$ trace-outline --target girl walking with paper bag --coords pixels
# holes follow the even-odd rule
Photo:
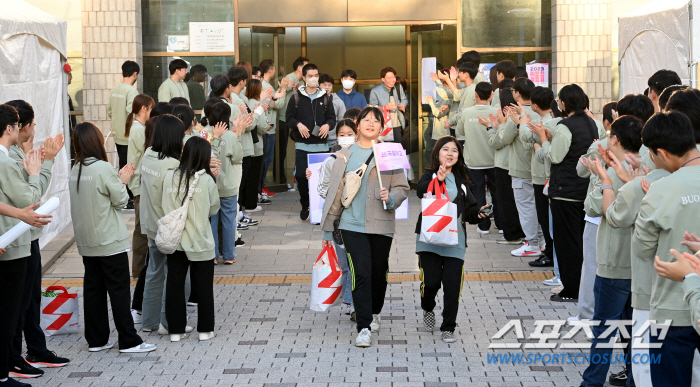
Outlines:
[[[334,231],[338,232],[346,248],[352,282],[352,297],[355,308],[358,334],[355,346],[367,347],[371,345],[371,332],[379,332],[380,314],[383,306],[387,284],[388,260],[395,229],[395,211],[407,197],[409,187],[403,170],[385,171],[381,172],[381,187],[380,185],[373,150],[373,142],[376,142],[383,124],[382,112],[377,108],[368,106],[362,110],[358,118],[359,126],[357,143],[340,151],[333,166],[321,223],[325,232],[323,246],[331,245]]]
[[[431,156],[431,164],[419,180],[417,188],[418,197],[423,200],[423,210],[418,219],[416,226],[416,252],[419,256],[419,261],[421,284],[421,306],[423,310],[425,329],[432,331],[435,325],[435,315],[433,311],[436,304],[435,298],[442,284],[444,293],[443,320],[441,327],[443,341],[450,343],[456,341],[454,333],[464,274],[464,256],[466,248],[466,232],[465,221],[475,225],[490,214],[489,206],[478,207],[476,199],[468,187],[469,183],[461,145],[453,136],[444,136],[437,141]],[[442,211],[445,206],[452,210]],[[457,233],[457,238],[448,234]],[[457,221],[455,225],[453,216]]]

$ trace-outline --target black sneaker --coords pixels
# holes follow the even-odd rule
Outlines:
[[[33,378],[40,377],[44,374],[43,370],[36,368],[24,361],[20,363],[10,366],[9,371],[9,375],[14,377],[25,378]]]
[[[135,209],[134,205],[134,201],[131,199],[130,198],[127,204],[124,208],[126,210],[133,210]]]
[[[0,383],[0,386],[5,387],[31,387],[31,385],[23,382],[21,382],[10,377],[4,382]]]
[[[259,220],[255,220],[244,214],[242,218],[239,222],[239,224],[241,224],[249,226],[254,226],[259,224]]]
[[[245,242],[239,237],[236,241],[235,243],[235,247],[240,247],[245,246]]]
[[[263,196],[258,199],[258,204],[265,205],[269,205],[273,202],[265,196]]]
[[[300,211],[300,217],[302,221],[305,221],[309,219],[309,217],[310,213],[309,208],[305,208]]]
[[[609,383],[614,386],[626,386],[628,377],[626,367],[622,369],[622,371],[616,374],[612,372],[609,378]]]
[[[544,255],[540,256],[537,260],[529,262],[528,264],[533,267],[550,267],[554,266],[554,263],[552,259]]]
[[[249,228],[248,225],[243,224],[240,222],[238,222],[237,225],[237,230],[247,230]]]
[[[25,361],[34,367],[39,368],[43,368],[62,367],[68,364],[71,360],[57,356],[55,352],[51,351],[47,351],[39,356],[33,355],[28,355]]]

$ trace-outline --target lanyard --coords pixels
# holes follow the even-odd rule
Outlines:
[[[180,93],[180,97],[185,97],[184,95],[184,91],[180,85],[178,84],[180,83],[175,83],[175,81],[170,78],[169,78],[176,86],[178,89]]]
[[[695,157],[697,158],[692,158],[694,159],[689,160],[685,163],[683,165],[681,168],[685,167],[687,164],[695,160],[700,159],[700,157]]]

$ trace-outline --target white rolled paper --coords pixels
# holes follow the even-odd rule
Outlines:
[[[30,230],[31,226],[24,222],[20,222],[0,237],[0,248],[5,248],[12,243],[24,233]],[[34,211],[39,214],[46,215],[51,213],[57,209],[60,204],[60,200],[56,197],[53,197]]]

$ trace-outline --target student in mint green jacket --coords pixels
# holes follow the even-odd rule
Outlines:
[[[637,256],[648,265],[653,265],[656,256],[663,262],[674,262],[670,249],[683,250],[682,242],[685,232],[697,234],[700,230],[696,217],[700,210],[700,201],[696,199],[700,188],[700,152],[696,148],[692,124],[686,115],[676,111],[668,113],[656,113],[645,125],[643,132],[643,143],[649,148],[656,163],[672,174],[652,184],[642,202],[635,226],[632,242],[632,255]],[[651,343],[662,343],[661,348],[650,348],[650,355],[659,357],[661,362],[650,364],[651,379],[654,386],[691,386],[694,354],[700,345],[700,337],[694,328],[698,321],[692,321],[689,306],[683,301],[684,291],[681,283],[656,275],[648,286],[651,290],[650,308],[650,319],[662,323],[666,320],[671,320],[671,329],[663,341],[651,335]]]
[[[134,196],[135,222],[132,240],[132,278],[138,278],[142,270],[146,263],[146,259],[148,252],[148,241],[146,235],[141,231],[140,214],[140,174],[141,161],[145,148],[146,136],[145,129],[155,103],[151,97],[145,94],[139,94],[134,99],[132,105],[132,109],[127,118],[125,135],[128,139],[127,162],[133,164],[135,172],[127,184]]]
[[[164,285],[167,276],[166,263],[166,255],[160,252],[155,243],[158,220],[165,215],[161,203],[163,180],[167,171],[178,166],[182,148],[182,143],[185,133],[185,126],[180,120],[169,114],[158,116],[153,132],[152,146],[144,152],[141,163],[141,226],[148,236],[149,256],[149,263],[147,268],[143,299],[142,314],[142,325],[144,331],[158,330],[165,333],[168,327],[165,315]]]
[[[208,141],[194,136],[188,140],[183,150],[180,164],[177,168],[168,170],[164,179],[161,201],[165,215],[181,207],[188,196],[189,186],[194,181],[196,173],[201,172],[189,202],[185,227],[180,244],[175,252],[168,255],[167,261],[168,269],[168,277],[166,293],[166,316],[169,323],[169,330],[171,341],[179,341],[186,332],[186,295],[184,289],[187,273],[189,268],[194,292],[197,294],[198,310],[198,320],[197,327],[200,341],[211,339],[214,335],[214,306],[213,285],[215,249],[214,237],[208,219],[218,212],[220,207],[218,188],[209,166],[212,150]]]
[[[100,129],[90,122],[85,122],[76,126],[73,133],[73,140],[76,156],[76,162],[72,169],[69,184],[71,204],[71,215],[77,247],[85,265],[84,294],[85,339],[88,343],[90,353],[110,349],[114,345],[108,340],[110,334],[107,301],[108,293],[110,299],[114,323],[118,333],[120,352],[134,353],[152,351],[156,349],[155,345],[144,343],[136,332],[130,310],[129,266],[127,253],[130,249],[129,236],[121,211],[128,199],[126,184],[133,173],[133,165],[129,164],[120,170],[118,174],[108,161],[103,144],[104,138]]]
[[[253,154],[250,160],[250,173],[259,178],[255,181],[250,181],[251,186],[246,185],[246,197],[252,196],[257,200],[257,204],[269,205],[273,202],[266,196],[261,196],[262,192],[262,176],[264,169],[265,157],[264,142],[263,137],[271,126],[270,115],[266,114],[259,117],[255,130],[255,134],[259,140],[253,144]],[[268,105],[258,102],[264,97],[260,95],[263,91],[261,82],[255,79],[251,79],[248,83],[246,90],[246,97],[248,100],[247,104],[250,111],[254,111],[257,106],[263,106],[264,108]],[[271,108],[267,108],[268,113]]]
[[[26,373],[32,375],[44,373],[33,366],[42,363],[49,364],[59,367],[67,364],[69,360],[58,356],[47,349],[45,335],[40,327],[41,313],[41,291],[42,270],[39,240],[43,233],[41,228],[31,228],[30,233],[30,254],[27,264],[27,272],[22,300],[22,307],[11,349],[11,361],[16,372],[18,366],[20,373]],[[25,151],[30,152],[32,148],[36,122],[33,107],[24,100],[13,100],[6,104],[17,108],[20,118],[20,129],[18,135],[18,144],[10,147],[10,157],[16,161],[19,168],[23,170],[23,163],[26,158]],[[50,137],[46,139],[42,148],[45,155],[40,174],[41,193],[42,197],[48,188],[52,175],[51,170],[56,156],[63,146],[63,134],[58,134],[55,139]],[[22,348],[23,336],[27,346],[27,358],[22,357]],[[23,177],[29,182],[29,175],[24,170]]]

